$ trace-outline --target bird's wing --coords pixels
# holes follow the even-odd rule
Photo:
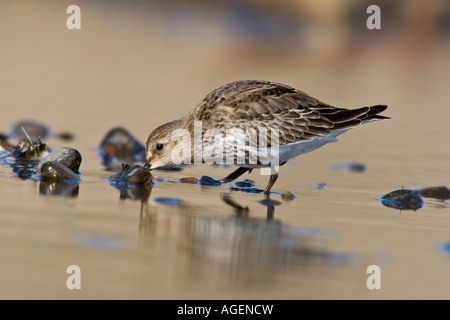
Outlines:
[[[344,110],[326,104],[310,96],[303,92],[286,85],[265,81],[238,81],[223,86],[213,91],[207,95],[195,110],[196,120],[203,121],[203,130],[214,128],[230,129],[235,128],[246,130],[252,128],[256,130],[265,129],[269,130],[278,129],[279,145],[310,139],[330,134],[335,126],[336,121],[346,122],[355,120],[360,115],[367,112],[369,108],[362,108],[339,117],[339,112]],[[330,120],[327,115],[331,116]]]

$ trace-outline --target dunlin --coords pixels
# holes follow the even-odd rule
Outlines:
[[[146,143],[146,161],[144,166],[150,169],[173,167],[180,164],[180,156],[184,163],[210,163],[213,158],[216,163],[230,159],[239,168],[220,181],[229,183],[253,168],[273,167],[285,164],[289,159],[314,150],[328,143],[336,141],[337,136],[352,128],[368,122],[388,118],[378,114],[387,109],[386,105],[367,106],[355,109],[338,108],[322,102],[301,91],[286,85],[267,81],[243,80],[224,85],[212,91],[190,112],[181,118],[159,126],[150,134]],[[262,150],[265,142],[265,151],[277,146],[276,152],[272,151],[271,162],[263,161],[257,156],[257,151]],[[277,171],[271,171],[270,178],[264,193],[267,196],[278,177]],[[188,132],[184,136],[179,132]],[[238,140],[245,143],[234,143]],[[273,162],[275,154],[277,162]],[[217,154],[224,151],[223,155]]]

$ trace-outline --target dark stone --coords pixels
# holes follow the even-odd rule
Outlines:
[[[148,184],[152,185],[152,176],[149,170],[144,168],[139,165],[134,165],[130,167],[128,164],[122,165],[123,169],[110,176],[107,180],[113,185],[118,187],[132,185],[136,186]]]
[[[16,166],[13,166],[13,171],[16,176],[24,180],[30,178],[34,175],[34,171],[29,169],[27,166],[18,165],[14,165]]]
[[[31,144],[29,141],[24,140],[19,143],[15,148],[12,155],[18,160],[39,160],[46,156],[50,151],[45,143],[42,143],[39,137],[36,141]]]
[[[364,164],[358,163],[340,163],[342,164],[337,164],[332,167],[336,170],[348,170],[354,172],[359,172],[361,173],[367,171],[368,167]]]
[[[21,121],[14,125],[14,127],[12,128],[10,136],[12,137],[16,137],[21,140],[27,140],[29,136],[33,142],[34,141],[40,138],[41,139],[45,139],[51,136],[52,134],[51,130],[44,124],[33,121]]]
[[[72,133],[68,132],[60,132],[62,133],[58,133],[57,136],[60,139],[66,141],[70,141],[74,140],[74,135]]]
[[[7,141],[7,137],[0,134],[0,151],[4,151],[13,152],[15,148],[16,147]]]
[[[38,173],[41,169],[42,165],[46,162],[50,161],[54,161],[59,163],[67,167],[75,173],[79,173],[79,169],[82,161],[82,157],[78,150],[72,148],[64,147],[63,148],[57,149],[52,152],[43,158],[42,158],[37,167]]]
[[[114,128],[108,132],[100,144],[99,151],[103,164],[107,166],[114,165],[119,165],[123,162],[127,162],[131,163],[136,162],[141,162],[145,160],[145,146],[142,144],[126,130],[122,128]]]
[[[414,190],[404,189],[399,189],[401,190],[396,190],[389,193],[381,197],[381,203],[386,206],[389,207],[402,210],[417,210],[423,207],[424,203],[418,191]]]
[[[147,201],[150,195],[150,192],[153,185],[152,182],[152,176],[149,170],[139,165],[135,165],[131,166],[127,163],[122,163],[122,170],[117,172],[106,179],[109,183],[120,191],[120,199],[127,199]]]
[[[435,186],[437,187],[432,187],[424,188],[417,190],[423,197],[427,197],[442,200],[446,200],[450,199],[450,189],[444,186]]]
[[[283,193],[279,196],[284,200],[292,200],[296,198],[296,196],[290,192],[288,191],[287,191]]]
[[[80,182],[80,177],[70,169],[66,166],[58,162],[54,161],[48,161],[43,163],[40,170],[41,181],[64,182]]]
[[[186,178],[181,178],[177,180],[180,183],[197,184],[198,183],[198,179],[194,177],[184,177]]]
[[[223,184],[223,183],[208,176],[202,176],[198,181],[197,183],[201,185],[208,186],[218,186]]]

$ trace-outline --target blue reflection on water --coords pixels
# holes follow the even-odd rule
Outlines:
[[[158,198],[154,198],[153,201],[154,201],[161,204],[172,205],[179,205],[182,203],[182,199],[178,198],[164,197],[160,197]]]
[[[129,249],[129,244],[125,240],[118,237],[93,234],[86,233],[79,231],[73,234],[73,239],[76,244],[85,247],[92,249],[98,250],[115,251],[121,251]]]

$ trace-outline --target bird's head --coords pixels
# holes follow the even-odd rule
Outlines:
[[[149,169],[164,168],[171,168],[179,166],[182,163],[187,163],[191,160],[190,151],[190,135],[188,131],[180,128],[180,121],[176,120],[157,127],[149,136],[146,143],[146,161],[143,166]]]

